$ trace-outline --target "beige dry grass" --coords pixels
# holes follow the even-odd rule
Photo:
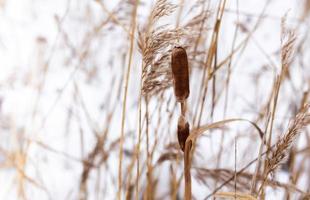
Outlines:
[[[28,130],[14,128],[14,120],[0,112],[1,130],[10,131],[13,145],[0,147],[0,169],[12,169],[16,182],[16,196],[22,199],[29,199],[28,188],[39,190],[52,199],[50,190],[41,179],[29,176],[29,169],[37,171],[31,151],[33,146],[80,167],[78,184],[73,191],[78,191],[75,199],[110,199],[111,190],[117,200],[194,199],[268,199],[275,191],[286,199],[307,199],[310,194],[309,158],[310,154],[309,109],[309,64],[306,60],[309,56],[309,39],[305,30],[309,21],[309,1],[304,1],[305,5],[299,19],[293,19],[295,25],[292,29],[286,21],[291,21],[289,14],[279,17],[265,14],[272,2],[266,1],[258,15],[239,10],[241,0],[232,1],[186,0],[173,1],[165,0],[154,0],[152,6],[141,0],[120,0],[111,11],[104,1],[96,0],[95,4],[104,14],[99,22],[93,24],[77,46],[73,45],[64,24],[69,7],[63,17],[55,17],[62,45],[72,54],[65,62],[78,63],[44,117],[40,129],[28,138]],[[111,52],[111,69],[119,69],[101,79],[110,80],[105,99],[100,100],[100,119],[94,119],[85,98],[89,98],[79,86],[79,79],[73,78],[76,72],[85,73],[89,82],[100,76],[100,67],[88,69],[84,66],[96,66],[94,43],[99,44],[104,37],[115,30],[126,38],[119,52]],[[68,110],[64,132],[69,135],[72,122],[77,124],[74,130],[79,130],[79,148],[79,155],[72,155],[64,150],[60,150],[38,139],[56,105],[73,79],[72,104]],[[52,62],[48,59],[43,65],[32,113],[33,122],[39,117],[40,105],[47,84]],[[267,32],[279,40],[277,50],[271,53],[264,41],[257,32],[269,19],[281,29],[281,33]],[[243,63],[252,54],[258,54],[248,63]],[[0,9],[4,6],[6,1],[0,1]],[[298,30],[303,30],[306,34],[300,34]],[[237,21],[229,20],[233,16]],[[227,27],[235,27],[227,31]],[[278,178],[285,176],[286,180]]]

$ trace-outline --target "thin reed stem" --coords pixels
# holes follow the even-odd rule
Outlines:
[[[124,135],[125,123],[126,113],[127,97],[128,89],[130,76],[131,70],[132,61],[134,44],[134,35],[136,28],[136,20],[137,10],[139,2],[139,0],[136,0],[136,2],[132,15],[132,20],[131,29],[130,40],[129,57],[127,69],[127,72],[125,80],[125,84],[123,100],[122,112],[121,127],[120,145],[119,154],[119,158],[118,177],[118,188],[117,199],[120,200],[122,199],[122,172],[123,152]]]

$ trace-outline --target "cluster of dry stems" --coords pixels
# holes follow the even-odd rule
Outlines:
[[[268,55],[257,40],[255,33],[264,21],[274,17],[267,16],[265,12],[269,4],[269,0],[260,14],[254,16],[244,13],[248,18],[255,19],[247,24],[247,20],[239,21],[241,13],[237,10],[228,10],[226,0],[215,1],[203,0],[194,1],[193,6],[187,9],[190,0],[182,0],[176,5],[167,0],[156,0],[144,22],[138,20],[138,7],[144,6],[142,1],[121,0],[113,11],[109,11],[103,1],[95,1],[108,16],[86,36],[78,58],[80,65],[88,55],[91,38],[98,37],[107,24],[121,29],[128,38],[128,52],[122,58],[123,65],[121,73],[117,71],[105,100],[105,128],[93,131],[96,141],[86,154],[83,147],[81,159],[52,148],[48,145],[38,141],[29,142],[25,148],[12,155],[0,147],[0,155],[6,155],[9,164],[16,168],[19,183],[18,190],[22,197],[27,196],[24,187],[28,181],[36,187],[40,186],[26,174],[28,149],[33,143],[45,151],[60,155],[81,165],[78,198],[82,200],[90,199],[92,189],[96,187],[96,192],[109,199],[102,190],[115,189],[118,200],[129,200],[180,199],[191,200],[203,195],[205,199],[218,198],[241,199],[268,199],[269,190],[282,192],[286,199],[310,199],[310,179],[309,166],[310,144],[309,125],[310,121],[309,90],[310,86],[308,61],[304,61],[308,39],[307,34],[299,40],[294,29],[287,28],[285,17],[277,19],[282,29],[280,40],[281,45],[274,55]],[[234,77],[240,78],[243,74],[234,71],[251,42],[265,58],[267,67],[259,67],[258,72],[254,74],[246,74],[253,84],[253,97],[248,95],[241,85],[233,85]],[[133,72],[139,72],[139,95],[131,108],[128,102],[132,97],[129,91]],[[237,15],[236,30],[225,34],[222,27],[223,16],[230,13]],[[228,53],[222,52],[223,45],[220,39],[227,34],[233,35],[232,46]],[[231,107],[245,114],[249,109],[254,112],[251,118],[235,117],[229,119]],[[120,136],[110,142],[110,130],[114,123],[120,126]],[[310,1],[306,0],[304,11],[298,25],[302,26],[310,12]],[[64,42],[72,52],[79,51],[72,46],[59,21],[60,34],[65,38]],[[77,85],[74,84],[75,94],[81,102],[85,115],[89,115]],[[141,65],[135,69],[134,61],[136,48],[141,53]],[[128,117],[137,115],[137,129],[128,126]],[[111,168],[111,155],[117,151],[118,169]],[[302,91],[294,77],[299,69],[303,75],[299,77],[306,91]],[[246,101],[242,106],[236,104],[230,106],[238,95]],[[290,179],[284,182],[277,177],[279,170]],[[289,119],[278,120],[280,111],[289,114]],[[175,24],[166,23],[165,18],[176,15]],[[160,176],[165,169],[169,170],[169,178]],[[236,139],[244,141],[240,146],[233,146]],[[244,157],[236,159],[236,151],[241,152]],[[271,79],[267,78],[268,70],[274,72]],[[38,91],[39,97],[45,87],[41,86]],[[272,61],[276,58],[280,60],[279,66]],[[169,179],[167,193],[164,182]],[[239,128],[231,129],[230,124],[235,124]],[[111,96],[117,96],[115,102],[111,102]],[[84,147],[83,136],[81,132],[81,146]],[[190,82],[195,89],[190,93]],[[113,83],[120,76],[118,85]],[[268,83],[260,85],[260,79]],[[170,90],[171,86],[174,90],[174,98]],[[109,183],[100,185],[103,179]],[[233,159],[234,167],[229,165]],[[48,72],[48,63],[44,75]],[[300,140],[306,144],[299,145]],[[186,103],[190,104],[189,110]],[[297,71],[295,65],[299,67]]]

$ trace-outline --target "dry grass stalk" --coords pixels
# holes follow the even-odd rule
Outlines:
[[[310,122],[310,115],[309,110],[310,106],[309,105],[305,105],[290,124],[288,129],[284,136],[276,143],[276,147],[275,148],[271,153],[270,157],[266,159],[266,169],[264,177],[266,177],[265,178],[262,184],[261,184],[259,192],[261,192],[264,186],[265,182],[269,175],[275,171],[279,166],[287,157],[291,146],[297,136]]]
[[[258,199],[248,194],[241,193],[229,192],[219,192],[215,194],[214,197],[219,198],[231,199],[244,200],[256,200]]]
[[[192,199],[191,188],[191,171],[190,173],[191,167],[191,156],[192,142],[187,140],[185,144],[184,157],[184,172],[185,190],[184,199],[186,200],[190,200]]]
[[[293,52],[296,41],[296,37],[295,30],[287,28],[286,25],[286,17],[285,15],[282,19],[281,26],[281,66],[282,64],[281,71],[281,82],[283,78],[288,75],[289,71],[288,71],[290,64],[292,61]]]
[[[296,116],[292,122],[291,122],[287,132],[285,134],[282,139],[281,139],[277,142],[275,150],[273,150],[270,158],[267,158],[267,166],[268,172],[267,170],[267,175],[274,171],[285,159],[287,156],[290,148],[296,137],[302,130],[304,128],[310,123],[310,120],[309,105],[306,105]]]
[[[211,69],[213,61],[216,68],[217,64],[216,61],[217,55],[218,35],[219,35],[221,22],[223,17],[226,0],[224,0],[219,2],[219,6],[217,12],[217,18],[214,27],[212,35],[212,37],[210,45],[208,52],[206,56],[205,65],[203,69],[203,76],[200,87],[199,99],[201,99],[201,103],[196,106],[194,122],[195,123],[197,118],[195,117],[198,117],[198,123],[197,121],[198,127],[200,124],[204,109],[204,105],[208,89],[208,82],[213,76],[212,69]],[[200,111],[199,109],[200,106]],[[212,109],[213,111],[213,106]]]
[[[235,122],[247,122],[251,124],[258,132],[261,138],[262,138],[263,134],[263,131],[255,123],[245,119],[229,119],[221,121],[220,121],[210,124],[202,126],[192,130],[185,143],[184,160],[184,164],[185,184],[185,195],[189,200],[191,196],[190,190],[191,188],[191,177],[190,173],[191,165],[191,156],[193,153],[194,149],[192,149],[193,144],[194,144],[198,137],[202,135],[205,131],[212,129],[220,128],[221,127],[228,123]],[[215,191],[211,194],[215,194],[225,183],[223,185],[214,190]],[[230,179],[229,178],[228,182],[234,179],[235,175]],[[210,197],[209,195],[207,198]]]
[[[134,9],[132,13],[131,20],[132,24],[131,25],[130,44],[129,53],[129,59],[128,61],[127,72],[125,80],[125,86],[123,100],[122,110],[121,131],[120,144],[119,155],[118,176],[118,188],[117,199],[120,200],[122,199],[122,186],[123,182],[122,177],[122,170],[123,154],[124,134],[125,124],[126,112],[126,108],[128,89],[129,81],[131,70],[132,59],[133,55],[134,41],[134,35],[136,28],[136,21],[137,9],[139,4],[139,0],[137,0]]]
[[[139,192],[139,178],[140,174],[139,163],[139,157],[142,128],[142,123],[141,118],[142,114],[141,110],[142,100],[142,94],[145,98],[146,110],[148,110],[148,100],[152,92],[157,93],[171,85],[171,72],[169,69],[169,51],[166,50],[178,36],[183,34],[178,30],[167,30],[166,26],[157,26],[156,24],[160,19],[173,13],[176,8],[176,5],[170,3],[166,0],[157,0],[149,16],[146,24],[140,32],[139,30],[138,46],[142,56],[141,91],[139,99],[139,132],[137,150],[137,159],[136,198],[138,198]],[[154,194],[154,190],[152,178],[152,170],[153,168],[151,163],[152,153],[149,152],[150,148],[148,131],[149,119],[148,111],[146,111],[146,133],[147,163],[147,189],[146,194],[148,199],[151,199]],[[161,52],[167,52],[164,54]]]
[[[235,171],[233,170],[217,168],[219,169],[192,168],[195,170],[195,178],[200,182],[206,185],[208,185],[207,181],[211,179],[215,181],[222,182],[226,181],[227,179],[235,176]],[[254,174],[247,172],[242,172],[238,171],[237,173],[238,175],[237,180],[238,182],[237,191],[244,193],[247,193],[250,189],[249,181],[251,180]],[[301,189],[296,187],[295,185],[289,184],[268,178],[266,182],[267,185],[275,189],[276,188],[281,188],[291,193],[295,192],[299,192],[301,194],[305,194],[307,193],[301,190]],[[232,180],[225,185],[227,188],[234,189],[235,186]],[[257,178],[258,181],[263,181],[264,179],[263,175],[259,175]]]
[[[270,106],[271,112],[269,117],[267,120],[267,128],[268,132],[267,143],[267,157],[271,157],[269,150],[270,150],[274,123],[276,112],[280,90],[282,83],[284,80],[284,78],[289,76],[289,67],[292,61],[292,56],[295,43],[296,40],[295,31],[286,27],[286,17],[285,15],[282,19],[281,24],[281,70],[280,75],[278,75],[274,84],[272,96],[273,96],[273,98],[270,102]],[[268,159],[264,161],[264,167],[263,174],[264,174],[266,178],[270,172],[270,168]],[[259,192],[261,192],[264,186],[264,182],[263,182],[259,190]]]
[[[180,47],[174,47],[172,51],[171,58],[171,65],[173,77],[174,87],[174,91],[175,97],[181,106],[181,115],[178,121],[177,132],[179,144],[181,149],[184,153],[184,171],[185,191],[185,195],[184,200],[191,200],[191,178],[190,169],[191,163],[190,152],[191,146],[185,144],[187,139],[190,134],[189,124],[186,119],[186,101],[188,97],[190,92],[189,81],[189,74],[187,54],[184,48]]]

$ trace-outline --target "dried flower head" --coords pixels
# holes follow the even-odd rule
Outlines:
[[[189,87],[189,76],[188,61],[186,52],[184,48],[180,47],[174,47],[172,51],[171,61],[171,65],[173,77],[174,85],[174,90],[176,99],[180,102],[184,102],[188,97],[190,92]]]
[[[290,124],[288,130],[285,134],[284,137],[277,142],[276,147],[272,152],[271,156],[267,160],[267,170],[268,168],[267,174],[272,173],[286,158],[288,154],[290,148],[296,137],[301,131],[304,128],[310,123],[310,115],[309,111],[310,105],[306,105],[296,116],[293,121],[292,120]]]
[[[186,120],[184,116],[181,115],[179,118],[178,123],[177,131],[178,137],[178,141],[181,149],[184,153],[185,146],[185,143],[187,138],[189,135],[189,124]]]

